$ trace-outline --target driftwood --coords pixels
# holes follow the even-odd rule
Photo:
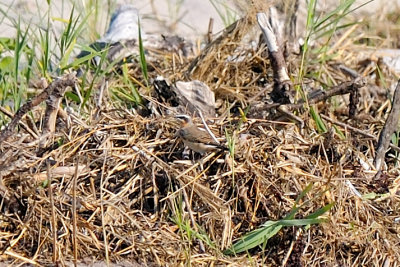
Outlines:
[[[7,126],[0,134],[0,144],[8,139],[14,132],[15,128],[25,114],[44,101],[48,99],[45,103],[52,105],[53,107],[48,107],[45,118],[48,123],[44,124],[51,128],[45,128],[44,132],[50,132],[55,127],[50,123],[52,119],[55,124],[54,116],[54,105],[53,101],[58,101],[60,93],[64,94],[63,93],[67,87],[75,85],[75,73],[65,74],[62,78],[56,80],[49,85],[45,90],[38,95],[32,99],[28,101],[18,110],[11,121]]]
[[[270,7],[269,14],[263,13],[257,13],[257,21],[261,29],[263,34],[264,40],[267,45],[272,68],[273,71],[274,83],[273,89],[271,93],[271,98],[274,102],[285,103],[293,103],[293,96],[292,98],[291,93],[293,86],[290,80],[284,57],[282,50],[282,40],[279,40],[279,38],[282,34],[282,27],[278,24],[278,20],[276,10]]]
[[[50,134],[55,132],[56,122],[58,112],[61,101],[66,89],[75,85],[75,74],[74,73],[66,75],[62,78],[64,82],[59,84],[60,85],[54,87],[52,91],[46,100],[46,109],[44,119],[44,127],[41,138],[40,146],[43,147],[45,143],[46,137]]]

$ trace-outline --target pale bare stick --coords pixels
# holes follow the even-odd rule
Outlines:
[[[208,132],[208,133],[217,144],[221,144],[220,143],[215,136],[211,131],[206,123],[201,111],[198,109],[199,114],[201,118],[206,131]]]

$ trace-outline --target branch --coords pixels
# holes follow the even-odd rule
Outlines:
[[[283,103],[293,103],[293,98],[291,95],[291,93],[293,86],[290,80],[283,53],[280,47],[282,41],[278,39],[277,35],[280,36],[280,28],[278,21],[276,10],[274,8],[270,8],[268,16],[266,13],[257,13],[257,21],[261,30],[263,34],[264,40],[267,45],[269,53],[269,57],[272,65],[274,81],[274,86],[273,90],[270,95],[274,102]]]
[[[11,121],[7,126],[0,134],[0,143],[6,140],[14,133],[14,129],[25,114],[44,101],[52,95],[55,90],[62,87],[63,88],[74,85],[75,81],[75,73],[70,73],[72,74],[68,74],[61,78],[56,80],[50,84],[47,88],[38,95],[32,99],[27,101],[16,113]]]
[[[308,99],[308,104],[314,104],[327,99],[333,96],[338,95],[342,95],[358,91],[362,87],[366,85],[365,79],[361,78],[357,78],[352,81],[344,82],[341,84],[333,87],[329,90],[322,91],[322,90],[315,91],[309,94]],[[305,102],[303,100],[295,104],[287,104],[277,103],[269,104],[261,103],[251,108],[251,113],[254,114],[259,112],[263,110],[268,110],[274,108],[281,107],[279,106],[284,106],[291,109],[299,109],[304,106]]]
[[[400,111],[400,80],[399,80],[395,89],[392,104],[392,108],[390,112],[383,128],[379,136],[379,138],[376,151],[376,155],[374,161],[375,168],[379,171],[385,156],[386,151],[389,146],[392,134],[394,133],[398,126]]]

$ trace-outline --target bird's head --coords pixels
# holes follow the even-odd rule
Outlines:
[[[177,118],[180,122],[181,120],[182,125],[185,126],[193,122],[192,121],[192,120],[190,116],[182,114],[178,114],[180,115],[176,115],[175,118]]]

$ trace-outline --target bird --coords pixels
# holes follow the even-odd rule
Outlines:
[[[197,152],[203,155],[208,152],[211,152],[221,150],[228,150],[228,148],[213,140],[208,132],[203,129],[198,128],[192,121],[191,117],[187,115],[176,115],[175,118],[179,119],[182,123],[182,127],[176,132],[175,136],[180,138],[186,146],[190,148],[192,151]]]

